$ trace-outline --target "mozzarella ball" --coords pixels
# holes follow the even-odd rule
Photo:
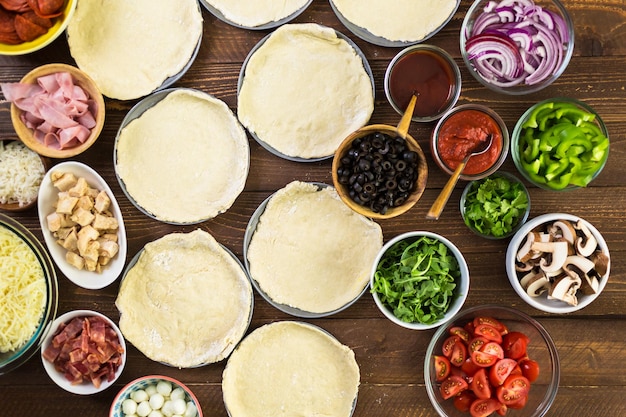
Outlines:
[[[170,395],[170,397],[172,400],[181,399],[185,399],[186,395],[184,390],[180,387],[177,387],[173,389]]]
[[[186,401],[183,399],[175,399],[177,400],[173,400],[173,408],[174,414],[182,415],[185,413],[187,406]]]
[[[135,391],[130,394],[130,398],[138,404],[149,399],[149,395],[142,389],[140,389]]]
[[[150,406],[153,410],[157,410],[161,409],[165,401],[164,397],[160,394],[158,392],[150,396],[149,402]]]
[[[171,400],[166,400],[163,405],[161,411],[165,417],[172,417],[174,414],[173,405],[173,401]]]
[[[157,391],[156,390],[156,385],[154,384],[150,384],[152,385],[148,385],[145,389],[145,390],[149,397],[150,396],[154,395]]]
[[[122,402],[122,412],[126,415],[132,415],[136,413],[137,407],[137,403],[132,399],[128,398]]]
[[[152,410],[148,416],[149,417],[163,417],[163,414],[158,410]]]
[[[184,414],[184,417],[196,417],[197,415],[197,408],[193,402],[189,401],[186,405],[186,410]]]
[[[159,381],[157,384],[156,389],[158,393],[165,397],[170,395],[172,391],[172,384],[168,381]]]
[[[140,403],[139,403],[137,407],[137,415],[141,417],[147,417],[150,413],[152,410],[148,401],[144,401]]]

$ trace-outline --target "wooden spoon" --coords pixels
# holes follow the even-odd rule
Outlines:
[[[426,218],[431,219],[438,219],[442,212],[457,182],[467,163],[471,157],[486,152],[491,146],[493,139],[493,135],[489,134],[486,140],[478,143],[465,157],[455,170],[426,215]]]
[[[412,96],[410,101],[397,127],[397,132],[399,136],[405,139],[411,122],[414,111],[414,109],[419,93],[414,93]]]

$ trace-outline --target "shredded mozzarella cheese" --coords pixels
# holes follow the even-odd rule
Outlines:
[[[35,332],[41,319],[46,301],[46,283],[42,267],[35,254],[21,238],[6,228],[0,227],[0,352],[6,352],[16,350],[26,343]]]
[[[17,203],[21,206],[27,205],[36,199],[41,182],[45,172],[44,166],[38,154],[29,149],[19,141],[12,141],[5,145],[4,142],[0,141],[0,203],[4,204],[11,203]]]

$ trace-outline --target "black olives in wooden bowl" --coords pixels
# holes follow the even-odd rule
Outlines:
[[[332,176],[334,185],[339,195],[346,204],[355,211],[370,218],[383,219],[395,217],[409,210],[420,198],[425,188],[428,174],[426,159],[420,145],[403,128],[380,124],[363,127],[354,132],[343,141],[335,153],[332,165]]]

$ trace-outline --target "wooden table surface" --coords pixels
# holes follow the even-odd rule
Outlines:
[[[528,306],[515,294],[506,277],[504,259],[507,242],[475,238],[463,223],[457,206],[464,183],[459,183],[439,221],[425,220],[425,214],[448,178],[436,166],[429,152],[428,138],[433,124],[412,124],[410,131],[426,152],[429,168],[427,189],[414,209],[392,220],[381,221],[385,241],[402,232],[412,230],[428,230],[442,234],[458,246],[467,259],[471,275],[471,286],[466,307],[490,303],[512,306],[537,318],[555,340],[561,362],[561,376],[558,394],[547,416],[626,416],[626,343],[626,190],[625,179],[626,105],[626,3],[622,0],[563,0],[574,21],[576,37],[574,55],[566,71],[553,85],[537,93],[517,98],[493,93],[476,82],[461,62],[458,40],[461,23],[472,1],[464,0],[448,25],[427,42],[445,48],[461,67],[463,86],[459,103],[481,103],[499,112],[511,132],[518,117],[533,103],[553,96],[567,96],[583,100],[595,108],[608,126],[611,142],[610,156],[604,171],[588,188],[564,193],[550,192],[531,187],[532,217],[551,212],[566,212],[584,217],[599,229],[608,242],[612,261],[611,277],[604,291],[595,302],[579,312],[566,315],[545,314]],[[354,350],[362,374],[355,416],[435,416],[424,387],[423,368],[424,353],[434,330],[417,332],[391,324],[377,309],[370,295],[366,294],[348,309],[328,318],[309,320],[325,329]],[[253,211],[267,196],[293,180],[331,182],[330,160],[313,164],[290,162],[271,155],[250,138],[251,166],[245,189],[229,211],[197,226],[180,227],[163,224],[142,214],[125,198],[113,173],[112,154],[115,135],[123,117],[136,101],[106,100],[107,112],[104,130],[93,148],[73,159],[90,165],[106,179],[120,203],[128,235],[128,260],[147,243],[171,232],[188,232],[201,226],[241,258],[244,229]],[[190,386],[199,398],[205,416],[226,416],[221,389],[221,377],[225,361],[200,368],[179,370],[152,361],[129,345],[127,365],[116,385],[101,394],[85,397],[64,392],[48,378],[37,354],[19,369],[0,377],[0,416],[105,416],[117,391],[130,380],[148,374],[165,374],[179,379]],[[247,53],[269,31],[251,31],[228,26],[203,9],[204,33],[201,48],[195,62],[176,86],[196,88],[218,97],[236,111],[236,88],[239,71]],[[376,86],[375,110],[370,122],[396,125],[400,118],[384,98],[383,79],[387,64],[400,49],[375,46],[355,37],[338,21],[327,0],[315,0],[295,22],[314,22],[332,27],[349,36],[363,50],[373,70]],[[118,321],[119,315],[114,305],[120,280],[101,290],[85,290],[75,285],[59,272],[59,314],[76,309],[94,309]],[[0,82],[17,81],[35,66],[55,62],[74,63],[63,36],[40,52],[18,57],[0,57]],[[256,293],[251,330],[271,321],[294,319],[269,305]],[[43,241],[35,209],[12,215]],[[0,139],[15,138],[9,115],[9,103],[0,103]],[[501,169],[516,172],[510,156]]]

